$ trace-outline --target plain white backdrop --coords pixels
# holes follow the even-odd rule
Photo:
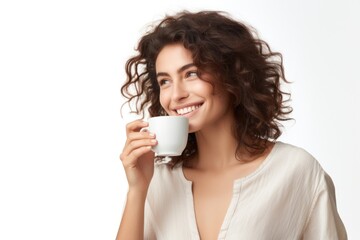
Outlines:
[[[174,0],[132,1],[98,0],[28,1],[0,1],[0,239],[115,239],[126,195],[127,184],[119,157],[125,138],[124,129],[125,123],[137,117],[125,114],[123,119],[120,115],[120,107],[123,102],[119,90],[125,78],[124,63],[134,52],[135,45],[149,23],[177,10],[223,10],[256,28],[261,38],[268,42],[273,50],[283,53],[286,76],[291,82],[293,117],[297,120],[285,125],[286,129],[280,140],[302,147],[315,156],[334,181],[336,189],[338,209],[348,232],[349,239],[360,239],[360,231],[358,225],[360,221],[360,175],[359,106],[360,27],[359,2],[348,0],[304,0],[300,1],[262,0],[182,1]]]

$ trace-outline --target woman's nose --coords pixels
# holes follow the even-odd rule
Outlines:
[[[189,93],[184,83],[180,82],[178,82],[173,85],[172,99],[175,101],[181,101],[183,99],[188,97],[189,95]]]

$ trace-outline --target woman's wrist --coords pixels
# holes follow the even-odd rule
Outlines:
[[[147,194],[147,188],[146,190],[130,189],[129,188],[127,195],[128,200],[135,201],[140,200],[145,201]]]

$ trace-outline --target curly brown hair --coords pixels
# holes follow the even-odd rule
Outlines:
[[[126,66],[127,80],[121,88],[122,95],[126,98],[128,103],[135,101],[135,113],[144,115],[144,110],[148,110],[150,116],[157,116],[166,115],[159,101],[160,88],[157,82],[155,64],[158,55],[164,46],[176,43],[180,43],[192,53],[194,63],[201,73],[210,73],[214,78],[214,82],[229,94],[233,109],[236,122],[233,130],[234,136],[238,141],[238,148],[235,156],[239,158],[240,146],[244,146],[250,153],[257,154],[262,153],[266,148],[267,142],[276,140],[282,134],[280,121],[289,120],[288,114],[292,113],[292,108],[286,104],[290,99],[290,94],[282,91],[280,87],[282,81],[288,83],[285,79],[281,53],[272,52],[268,44],[264,41],[258,38],[255,30],[245,24],[233,19],[226,12],[212,11],[203,11],[194,13],[186,11],[182,11],[172,16],[167,16],[144,35],[139,42],[137,48],[138,54],[127,61]],[[190,133],[187,146],[182,155],[173,159],[173,164],[185,161],[194,155],[197,151],[195,133]],[[284,96],[289,96],[285,100]]]

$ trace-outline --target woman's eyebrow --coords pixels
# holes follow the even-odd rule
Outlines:
[[[181,67],[177,70],[178,75],[179,74],[191,67],[195,66],[195,64],[194,63],[191,63],[187,64]],[[157,77],[162,76],[169,76],[169,74],[165,72],[158,72],[156,75]]]
[[[187,64],[178,69],[177,71],[179,74],[184,71],[191,67],[195,66],[195,64],[194,63],[191,63]]]

